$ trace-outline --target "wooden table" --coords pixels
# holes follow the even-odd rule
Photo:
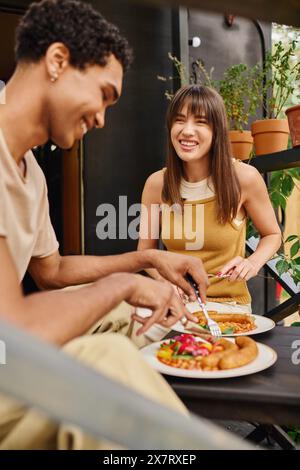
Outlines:
[[[278,360],[271,368],[255,374],[238,378],[218,379],[189,379],[166,376],[165,377],[175,391],[192,412],[211,419],[225,419],[285,425],[293,425],[300,426],[300,364],[292,364],[292,353],[300,360],[300,327],[281,327],[277,326],[270,332],[253,336],[256,340],[273,348],[278,353]],[[298,340],[297,350],[292,348],[293,343]]]

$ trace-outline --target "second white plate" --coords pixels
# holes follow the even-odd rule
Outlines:
[[[222,334],[223,338],[224,337],[246,336],[259,334],[270,330],[274,328],[276,326],[275,325],[274,321],[268,318],[262,316],[256,315],[251,315],[255,320],[256,328],[250,331],[243,333]],[[183,333],[189,333],[189,331],[186,331],[182,323],[181,322],[177,322],[176,324],[172,326],[172,330],[177,331]],[[195,324],[195,328],[197,328],[197,324]],[[199,332],[201,332],[200,328],[199,327]]]
[[[256,328],[248,332],[243,333],[229,334],[225,334],[221,335],[224,337],[245,336],[249,336],[258,334],[266,332],[272,329],[276,326],[273,320],[263,316],[257,315],[252,315],[255,319]],[[186,330],[181,322],[177,322],[176,324],[172,326],[171,330],[177,331],[181,333],[192,333]],[[151,315],[151,310],[146,308],[137,308],[137,313],[142,317],[147,317]],[[187,304],[187,308],[193,313],[199,310],[199,307],[195,308],[193,303]],[[195,328],[197,328],[197,324],[195,324]],[[201,332],[200,328],[198,332]]]
[[[204,379],[218,379],[245,376],[267,369],[275,363],[277,359],[277,353],[271,348],[261,343],[257,343],[258,349],[258,356],[250,363],[241,367],[227,370],[210,371],[196,370],[187,370],[169,366],[159,361],[156,355],[160,345],[163,342],[151,343],[149,346],[144,347],[141,351],[147,361],[151,366],[162,374],[180,377]]]

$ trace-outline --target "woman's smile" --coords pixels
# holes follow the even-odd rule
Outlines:
[[[187,152],[191,152],[197,148],[198,146],[198,142],[195,140],[179,139],[179,143],[181,147],[182,151]]]

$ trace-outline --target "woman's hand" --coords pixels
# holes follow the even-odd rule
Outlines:
[[[228,280],[233,281],[240,281],[244,280],[247,281],[258,274],[258,269],[252,263],[249,258],[245,258],[238,256],[227,263],[221,270],[217,275],[218,277],[227,276]]]
[[[128,275],[134,277],[132,288],[130,293],[125,300],[130,304],[137,307],[147,307],[152,310],[152,314],[150,317],[144,318],[136,314],[132,316],[133,319],[139,322],[143,325],[137,332],[138,335],[145,333],[154,323],[158,323],[165,327],[169,328],[174,325],[177,321],[184,317],[188,320],[196,322],[198,321],[186,308],[179,297],[175,292],[171,284],[154,280],[140,275]]]

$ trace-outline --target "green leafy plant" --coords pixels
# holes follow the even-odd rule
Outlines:
[[[280,209],[285,210],[286,208],[287,201],[296,186],[300,190],[297,185],[297,180],[300,180],[300,168],[295,168],[293,169],[286,169],[272,172],[271,175],[269,187],[269,195],[272,203],[275,209]],[[289,254],[281,253],[275,257],[280,257],[275,266],[280,276],[285,273],[289,273],[296,284],[300,282],[300,241],[298,235],[290,234],[283,243],[288,244],[292,243],[289,248]],[[258,237],[258,233],[253,225],[252,221],[249,220],[247,230],[247,238],[250,238],[251,236]]]
[[[288,430],[288,434],[291,438],[292,439],[298,444],[300,444],[300,427],[293,427]]]
[[[255,115],[259,99],[261,93],[260,86],[261,76],[259,66],[249,67],[245,64],[239,64],[228,67],[225,71],[221,80],[215,80],[212,78],[213,68],[207,71],[203,63],[199,60],[194,62],[192,67],[193,69],[192,74],[188,76],[186,69],[182,62],[176,57],[169,53],[168,56],[172,62],[176,72],[175,76],[166,77],[158,76],[158,79],[166,82],[169,81],[175,82],[179,80],[182,86],[191,83],[198,84],[216,89],[223,98],[230,128],[234,130],[243,130],[243,127],[248,124],[249,116]],[[168,99],[172,99],[173,93],[168,90],[164,93]]]
[[[277,208],[286,209],[287,200],[296,186],[297,188],[297,180],[300,180],[300,168],[295,168],[293,169],[288,169],[272,172],[270,181],[269,194],[274,207]],[[286,272],[290,273],[292,278],[296,284],[300,281],[300,243],[298,235],[293,234],[286,237],[285,244],[293,242],[290,246],[288,255],[282,253],[279,255],[280,259],[276,264],[276,268],[280,276]]]
[[[286,238],[285,243],[289,243],[294,242],[290,246],[289,250],[289,254],[282,253],[279,255],[279,259],[276,264],[276,268],[280,276],[285,273],[289,273],[296,285],[300,282],[300,238],[296,235],[291,235]]]
[[[295,51],[295,55],[291,56],[291,60],[294,64],[300,61],[300,28],[296,28],[292,26],[286,25],[280,25],[276,23],[272,23],[272,37],[273,45],[282,40],[283,47],[288,48],[291,41],[294,40],[298,41],[298,46]],[[299,95],[297,98],[297,85],[295,91],[292,95],[289,95],[288,99],[285,105],[285,108],[288,108],[298,104],[299,102]],[[300,88],[300,83],[298,83],[298,91]]]
[[[217,89],[222,97],[225,104],[230,129],[243,131],[243,127],[248,126],[249,116],[255,116],[261,91],[260,90],[260,78],[259,67],[255,66],[251,68],[242,63],[227,68],[224,73],[222,78],[217,84]]]
[[[291,169],[287,169],[275,171],[271,173],[269,191],[270,198],[275,208],[281,208],[285,211],[286,207],[287,200],[293,192],[295,186],[298,187],[296,181],[300,179],[300,168],[295,168]]]
[[[287,44],[289,45],[284,45],[282,41],[275,43],[272,51],[267,51],[264,67],[260,67],[259,80],[261,84],[260,104],[262,104],[265,110],[267,119],[276,119],[283,115],[284,108],[290,96],[296,94],[296,99],[300,99],[299,89],[300,73],[300,62],[296,53],[300,43],[294,39]]]

